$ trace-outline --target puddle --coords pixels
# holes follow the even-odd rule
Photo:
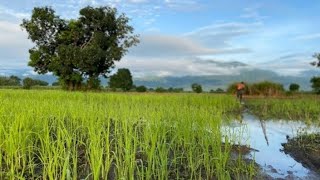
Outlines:
[[[305,123],[297,121],[298,122],[279,120],[275,120],[261,121],[256,117],[251,115],[247,113],[243,113],[242,122],[236,121],[233,122],[224,127],[225,133],[229,133],[232,134],[236,132],[242,134],[241,140],[240,138],[237,143],[244,145],[248,145],[252,148],[257,150],[257,152],[252,152],[248,158],[254,159],[256,163],[260,165],[263,171],[274,178],[297,179],[320,179],[320,175],[302,166],[302,164],[296,161],[290,156],[281,151],[283,148],[281,144],[287,142],[287,137],[293,137],[297,136],[298,131],[302,131],[307,133],[318,132],[320,131],[320,128],[316,128],[313,126],[307,126]]]

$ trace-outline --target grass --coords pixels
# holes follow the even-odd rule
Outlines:
[[[209,179],[213,178],[228,179],[242,177],[253,178],[255,171],[252,164],[245,163],[240,156],[236,159],[231,159],[232,144],[237,138],[236,133],[228,137],[222,136],[220,129],[223,118],[227,113],[237,111],[241,107],[234,97],[226,95],[194,94],[155,94],[93,93],[38,90],[0,90],[0,179],[202,179]]]
[[[317,96],[306,95],[302,96],[298,96],[293,98],[269,98],[249,99],[247,103],[248,109],[254,114],[264,119],[280,119],[295,120],[299,120],[304,121],[308,123],[315,122],[319,122],[320,118],[320,108],[319,110],[320,102],[320,98]]]

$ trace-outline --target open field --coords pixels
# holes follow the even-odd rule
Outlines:
[[[226,113],[240,110],[240,105],[233,96],[224,95],[196,94],[145,94],[93,93],[35,90],[0,90],[0,179],[157,179],[237,179],[241,177],[253,177],[255,171],[252,163],[245,163],[240,156],[235,159],[231,157],[231,153],[233,138],[237,138],[235,133],[229,137],[223,136],[220,130],[221,122]]]

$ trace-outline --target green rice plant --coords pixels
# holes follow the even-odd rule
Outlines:
[[[320,109],[318,108],[320,105],[320,99],[315,96],[304,96],[306,97],[290,98],[291,99],[285,98],[255,99],[250,100],[248,103],[248,108],[255,114],[259,116],[264,119],[270,119],[274,118],[278,119],[297,120],[302,120],[308,122],[312,121],[317,122],[320,118]]]
[[[234,144],[241,135],[236,132],[223,135],[221,127],[226,115],[238,111],[241,106],[233,96],[226,95],[198,94],[156,94],[67,92],[56,90],[0,90],[0,179],[158,179],[231,179],[237,174],[246,174],[249,178],[254,176],[251,166],[246,164],[240,157],[236,163],[231,163],[230,154]]]

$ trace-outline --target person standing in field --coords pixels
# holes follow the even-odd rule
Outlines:
[[[245,89],[245,85],[244,82],[240,82],[242,83],[238,83],[236,86],[237,90],[237,97],[240,101],[241,104],[242,102],[242,97],[244,93]]]

